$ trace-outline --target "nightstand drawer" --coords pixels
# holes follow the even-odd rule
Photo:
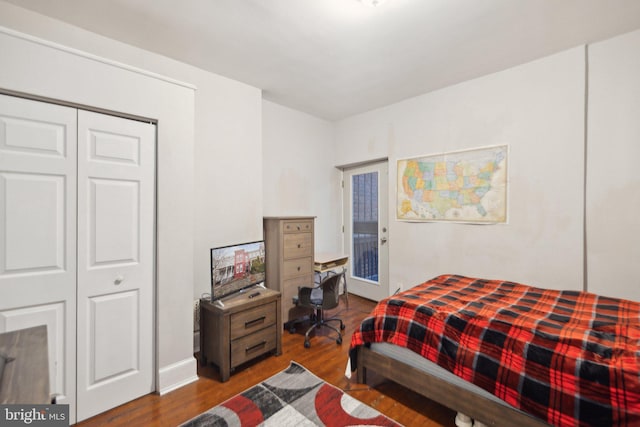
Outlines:
[[[285,221],[283,224],[283,229],[284,233],[310,232],[313,231],[313,221],[298,220],[300,221]]]
[[[273,325],[257,332],[231,342],[231,366],[234,367],[239,365],[260,355],[276,348],[276,326],[274,323]]]
[[[283,235],[284,246],[283,249],[283,258],[286,259],[298,258],[312,255],[313,251],[313,235],[310,233],[292,233]]]
[[[297,276],[311,274],[313,270],[313,261],[311,257],[302,258],[283,261],[283,279],[291,278]]]
[[[275,324],[276,320],[276,302],[272,302],[254,308],[237,313],[231,314],[230,331],[231,340],[233,340],[247,335],[271,325]]]

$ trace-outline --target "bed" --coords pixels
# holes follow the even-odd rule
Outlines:
[[[595,295],[587,292],[549,290],[506,281],[478,279],[455,275],[442,275],[406,291],[381,301],[353,334],[351,344],[351,368],[357,371],[359,382],[366,383],[366,370],[371,370],[412,390],[488,425],[556,426],[640,426],[640,303]]]

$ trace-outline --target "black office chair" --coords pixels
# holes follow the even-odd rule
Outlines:
[[[339,303],[339,286],[341,281],[344,277],[344,272],[326,276],[317,287],[300,287],[298,295],[298,305],[315,310],[315,316],[309,316],[313,323],[305,333],[304,348],[310,348],[309,334],[315,328],[319,328],[325,326],[337,332],[338,336],[335,343],[342,344],[342,335],[340,331],[345,329],[345,325],[341,319],[334,317],[327,319],[324,318],[324,310],[329,310],[337,307]],[[327,323],[330,322],[339,322],[340,326],[340,330]],[[295,332],[295,325],[291,325],[288,332],[292,333]]]

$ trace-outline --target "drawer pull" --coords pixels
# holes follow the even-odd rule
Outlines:
[[[264,348],[267,342],[263,340],[263,341],[250,347],[248,347],[245,349],[245,353],[249,353],[254,351],[260,349]]]
[[[300,265],[299,267],[298,265],[297,270],[300,271],[301,269]]]
[[[298,244],[297,247],[300,248],[303,246],[300,244]]]
[[[266,316],[262,316],[262,317],[249,321],[245,322],[245,328],[249,328],[261,323],[264,323]]]

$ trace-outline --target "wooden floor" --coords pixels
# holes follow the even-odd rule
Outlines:
[[[311,340],[311,349],[303,348],[303,330],[292,334],[284,331],[282,337],[282,355],[264,357],[237,368],[228,382],[222,383],[215,366],[198,366],[199,380],[162,396],[151,394],[111,410],[78,424],[83,427],[98,426],[175,426],[203,412],[286,368],[290,361],[295,361],[326,381],[344,390],[353,397],[376,409],[405,426],[439,427],[454,426],[454,412],[391,382],[377,378],[371,371],[368,385],[356,384],[354,375],[350,381],[344,376],[351,335],[359,323],[373,309],[374,303],[350,294],[348,310],[342,300],[339,308],[330,313],[342,318],[346,325],[343,344],[339,345],[328,337],[329,331],[323,327]]]

